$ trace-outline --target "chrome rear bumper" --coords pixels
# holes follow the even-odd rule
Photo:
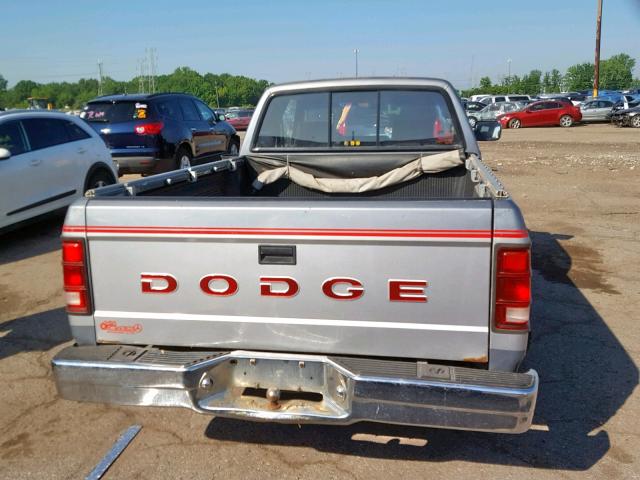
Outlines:
[[[367,421],[505,433],[523,433],[531,426],[538,388],[538,375],[534,370],[524,373],[508,373],[429,364],[422,362],[393,361],[364,358],[240,351],[225,352],[179,351],[133,346],[100,345],[96,346],[72,346],[61,351],[52,361],[58,391],[62,397],[71,400],[133,405],[187,407],[203,413],[254,420],[294,423],[322,423],[345,424]]]

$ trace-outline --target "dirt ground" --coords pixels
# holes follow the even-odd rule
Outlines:
[[[186,410],[117,407],[75,403],[57,398],[49,363],[55,352],[71,342],[63,308],[59,249],[60,219],[53,219],[0,238],[0,478],[81,478],[91,470],[126,428],[137,423],[144,428],[104,478],[274,479],[305,478],[502,478],[572,478],[623,479],[640,478],[640,397],[637,390],[640,355],[640,129],[617,129],[606,124],[566,128],[506,130],[501,141],[482,145],[485,158],[522,208],[533,239],[534,291],[533,342],[526,366],[537,369],[542,379],[533,430],[523,435],[509,436],[360,423],[349,427],[296,426],[247,423],[203,416]]]

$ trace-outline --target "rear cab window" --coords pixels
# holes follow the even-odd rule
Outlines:
[[[336,146],[373,146],[377,145],[378,92],[337,92],[332,95],[331,116],[331,145]],[[385,132],[390,129],[388,120]]]
[[[441,91],[421,90],[360,90],[278,95],[271,99],[262,118],[253,148],[258,149],[347,149],[372,147],[381,148],[409,148],[460,144],[460,137],[449,105]]]
[[[121,123],[147,119],[150,115],[148,102],[140,101],[127,100],[125,101],[106,101],[90,102],[84,109],[80,116],[87,122],[106,123]]]

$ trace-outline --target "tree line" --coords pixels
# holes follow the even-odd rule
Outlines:
[[[155,76],[155,92],[180,92],[192,94],[202,99],[213,107],[244,106],[254,106],[266,88],[271,84],[266,80],[259,80],[237,75],[207,73],[203,75],[188,67],[181,67],[169,74]],[[28,106],[27,97],[47,98],[57,108],[79,109],[98,95],[99,83],[97,79],[81,79],[76,82],[62,82],[38,83],[28,80],[21,80],[11,88],[7,88],[7,82],[0,74],[0,108],[24,108]],[[148,93],[149,87],[146,77],[136,77],[128,81],[118,81],[106,76],[102,83],[102,94],[140,93],[142,84],[142,91]]]
[[[254,106],[270,82],[241,76],[207,73],[203,75],[188,67],[180,67],[170,74],[156,76],[155,81],[155,92],[180,92],[189,93],[201,98],[213,107],[244,106]],[[570,66],[563,75],[557,68],[544,73],[540,70],[533,70],[522,76],[514,75],[508,76],[495,83],[488,77],[482,77],[478,87],[462,91],[463,97],[478,94],[499,94],[514,93],[531,94],[592,89],[593,84],[594,64],[586,62]],[[21,80],[11,88],[7,88],[7,81],[0,74],[0,108],[26,108],[28,97],[46,98],[57,108],[78,109],[98,95],[99,83],[97,79],[81,79],[76,82],[37,83],[29,80]],[[600,62],[600,88],[610,90],[640,88],[640,78],[633,79],[632,72],[637,60],[622,52]],[[119,81],[106,77],[102,84],[102,94],[138,93],[141,89],[148,92],[148,83],[145,78],[136,77],[128,81]]]
[[[463,97],[479,94],[498,94],[517,93],[534,95],[540,93],[557,93],[563,91],[589,90],[593,88],[594,74],[594,64],[586,62],[570,66],[563,75],[557,68],[545,73],[539,70],[532,70],[527,74],[520,76],[516,75],[506,76],[497,83],[493,83],[489,77],[482,77],[478,86],[461,92]],[[600,62],[600,69],[599,88],[603,90],[621,90],[633,88],[640,88],[640,79],[634,79],[632,72],[637,60],[624,53],[620,53]]]

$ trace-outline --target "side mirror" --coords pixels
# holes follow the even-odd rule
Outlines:
[[[474,129],[475,136],[478,141],[496,141],[501,138],[501,134],[502,128],[499,122],[495,121],[478,121]]]
[[[3,148],[0,147],[0,160],[5,160],[10,158],[11,157],[11,153],[9,149]]]
[[[218,120],[220,121],[224,121],[226,120],[226,116],[223,114],[219,114],[218,116]]]

